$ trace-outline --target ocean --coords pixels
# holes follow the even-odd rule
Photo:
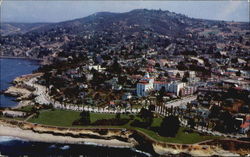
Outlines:
[[[0,149],[1,155],[5,155],[13,157],[20,156],[32,156],[36,157],[55,156],[71,156],[92,157],[146,157],[151,155],[134,149],[126,148],[114,148],[99,146],[93,144],[89,145],[71,144],[61,144],[51,143],[37,142],[33,142],[18,138],[5,136],[0,136]]]

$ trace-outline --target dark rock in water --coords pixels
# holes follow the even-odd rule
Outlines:
[[[18,94],[8,93],[4,92],[3,94],[4,96],[13,97],[18,97],[19,95]]]
[[[5,90],[0,90],[0,95],[4,94]]]
[[[136,132],[135,132],[131,135],[130,136],[130,137],[135,139],[138,143],[138,146],[137,144],[136,149],[142,150],[146,150],[148,152],[153,156],[156,157],[160,155],[156,153],[153,148],[152,143],[152,142],[146,139],[140,135]]]

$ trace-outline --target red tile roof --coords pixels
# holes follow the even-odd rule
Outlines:
[[[246,122],[244,123],[239,127],[244,128],[248,128],[250,126],[250,122]]]
[[[149,84],[149,82],[145,80],[141,80],[137,83],[141,84],[145,84],[143,85],[148,84]]]
[[[167,84],[167,82],[161,81],[154,81],[154,84]]]
[[[110,101],[110,104],[113,105],[115,104],[114,101]]]
[[[138,83],[140,84],[144,84],[145,85],[150,83],[140,82]]]
[[[243,128],[248,128],[250,125],[250,116],[248,115],[247,114],[245,122],[239,127]]]

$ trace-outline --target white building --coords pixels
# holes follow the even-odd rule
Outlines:
[[[170,69],[168,70],[167,71],[168,75],[171,76],[176,76],[179,72],[181,78],[182,77],[183,77],[185,73],[185,71],[181,71],[176,69]]]
[[[155,81],[154,78],[150,77],[148,73],[146,73],[143,79],[140,80],[137,84],[137,90],[136,92],[139,97],[143,96],[147,96],[149,92],[155,90],[159,91],[162,87],[165,87],[165,90],[168,92],[174,93],[177,96],[179,96],[180,91],[184,86],[185,88],[186,84],[182,82],[171,82],[159,81]]]
[[[180,95],[182,96],[186,96],[194,94],[197,90],[197,87],[195,86],[186,86],[180,90]]]
[[[95,69],[96,70],[99,72],[101,72],[105,70],[106,68],[101,67],[101,65],[88,65],[87,68],[89,70]]]
[[[191,78],[195,78],[196,76],[196,75],[195,71],[188,71],[190,79]]]
[[[161,90],[162,87],[165,87],[166,92],[169,87],[169,82],[163,81],[154,81],[154,90],[158,90],[157,91]]]
[[[147,73],[146,73],[143,79],[140,80],[137,84],[137,96],[147,96],[150,91],[154,90],[154,85],[153,87],[154,79],[155,78],[150,78],[149,74]]]
[[[177,96],[179,96],[180,92],[180,90],[184,87],[185,87],[186,84],[182,82],[173,82],[171,83],[170,83],[168,88],[167,91],[173,93]]]

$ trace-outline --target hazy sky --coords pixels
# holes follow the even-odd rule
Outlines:
[[[68,1],[44,1],[19,1],[3,0],[1,7],[1,21],[16,22],[56,22],[68,20],[87,16],[96,12],[104,11],[117,12],[126,12],[138,8],[159,9],[172,11],[177,13],[181,13],[186,15],[190,17],[202,18],[207,19],[214,19],[232,21],[249,21],[249,3],[246,1],[179,1]]]

